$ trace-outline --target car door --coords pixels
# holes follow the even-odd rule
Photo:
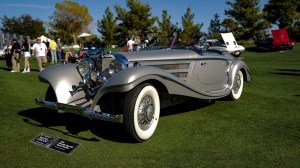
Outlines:
[[[212,56],[208,55],[210,56],[200,56],[192,63],[193,69],[188,82],[193,86],[201,91],[215,91],[224,89],[227,85],[228,81],[228,69],[229,63],[226,59],[221,56]]]

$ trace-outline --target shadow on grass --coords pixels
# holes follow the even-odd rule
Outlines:
[[[11,71],[13,69],[9,68],[0,67],[0,69],[2,69],[6,71]],[[30,69],[30,71],[40,72],[39,71],[38,69]],[[22,71],[21,70],[21,72],[22,72]]]
[[[270,72],[270,74],[282,75],[291,76],[300,76],[300,70],[294,69],[274,69],[275,71],[279,71],[277,72]]]
[[[39,72],[40,72],[39,69],[31,69],[30,67],[30,71]]]
[[[11,71],[11,68],[8,68],[0,67],[0,69],[7,71]]]
[[[33,126],[42,127],[56,131],[57,131],[65,135],[69,136],[83,140],[94,142],[101,141],[97,138],[88,138],[77,135],[81,132],[86,131],[90,131],[95,135],[99,137],[107,140],[125,143],[133,143],[134,141],[130,139],[126,133],[126,131],[122,125],[123,124],[112,123],[103,121],[95,120],[91,120],[85,117],[78,115],[70,113],[59,113],[53,110],[41,107],[35,108],[22,111],[17,114],[26,118],[23,121]],[[64,126],[67,131],[63,131],[55,128],[53,128],[57,126]]]
[[[290,72],[300,72],[300,70],[294,69],[273,69],[277,71]]]
[[[18,115],[25,117],[23,120],[26,123],[34,126],[41,127],[56,131],[68,136],[76,138],[87,141],[96,142],[101,141],[97,138],[88,138],[77,135],[81,132],[85,131],[89,131],[96,136],[106,140],[118,142],[123,143],[136,143],[127,133],[123,124],[108,122],[97,120],[92,120],[88,118],[78,115],[70,113],[59,113],[53,110],[42,107],[25,110],[18,113]],[[206,107],[214,103],[214,101],[206,102],[197,100],[165,108],[161,110],[161,117],[166,116],[192,111]],[[65,126],[66,131],[61,130],[56,128],[55,127],[59,126]]]
[[[161,110],[160,115],[161,117],[166,116],[174,115],[191,111],[200,110],[198,109],[204,108],[215,103],[213,100],[208,102],[204,101],[199,101],[201,100],[194,99],[194,100],[184,103],[168,107]]]
[[[282,75],[289,76],[300,76],[300,74],[295,73],[291,73],[279,72],[271,72],[270,74]]]
[[[246,50],[248,52],[263,52],[261,53],[266,52],[268,52],[264,50],[260,50],[255,47],[247,47]]]
[[[261,53],[266,53],[273,52],[277,52],[275,51],[270,51],[259,49],[258,49],[255,47],[247,47],[246,50],[248,52]]]
[[[290,50],[281,49],[277,48],[279,49],[266,50],[268,49],[264,50],[262,49],[258,49],[255,47],[247,47],[246,50],[248,52],[261,53],[265,53],[280,52],[285,52]]]

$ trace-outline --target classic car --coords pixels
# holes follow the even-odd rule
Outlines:
[[[221,33],[222,38],[224,43],[223,43],[217,39],[205,39],[205,41],[201,40],[197,41],[199,42],[193,45],[193,46],[198,49],[202,49],[208,47],[206,48],[217,50],[226,51],[230,53],[235,56],[240,56],[241,54],[245,49],[243,46],[237,44],[237,43],[232,33],[230,32],[228,33]]]
[[[273,35],[267,35],[262,38],[257,39],[255,43],[257,49],[266,50],[266,51],[279,50],[285,50],[289,49],[291,50],[295,44],[295,41],[289,38],[288,34],[286,30],[287,29],[278,29],[276,30],[271,30],[272,34]]]
[[[250,81],[251,79],[248,67],[240,58],[236,58],[227,52],[223,52],[218,50],[209,50],[173,49],[150,50],[129,52],[121,52],[102,54],[95,58],[83,58],[78,64],[63,64],[51,66],[39,73],[38,77],[41,82],[49,83],[49,87],[46,92],[45,101],[40,98],[36,98],[36,104],[62,112],[69,112],[79,114],[94,119],[123,123],[129,134],[136,141],[141,142],[150,138],[156,130],[160,115],[160,109],[189,100],[189,98],[195,98],[205,100],[211,100],[223,98],[229,98],[233,100],[240,99],[244,85],[244,81]]]
[[[4,58],[5,55],[4,50],[3,48],[0,48],[0,57],[3,58]]]
[[[92,47],[90,48],[83,48],[83,49],[79,51],[79,55],[77,59],[81,59],[87,56],[96,55],[102,54],[104,51],[104,49],[100,47]]]

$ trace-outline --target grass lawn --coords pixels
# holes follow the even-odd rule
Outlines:
[[[237,101],[217,101],[211,105],[202,105],[198,102],[189,103],[163,110],[157,130],[151,139],[143,143],[133,143],[129,141],[121,124],[115,124],[98,121],[91,121],[85,118],[71,114],[58,114],[34,104],[34,99],[37,95],[43,98],[47,85],[39,82],[37,77],[38,73],[37,61],[31,56],[31,73],[11,73],[6,70],[5,61],[0,59],[0,167],[7,167],[300,167],[300,46],[298,43],[292,51],[282,52],[260,53],[250,50],[241,54],[251,71],[253,82],[245,84],[242,97]],[[40,133],[44,133],[80,144],[71,155],[60,153],[29,142]],[[21,67],[25,66],[22,61]]]

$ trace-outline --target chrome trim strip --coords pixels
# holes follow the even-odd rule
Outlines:
[[[123,115],[117,115],[101,112],[95,112],[93,111],[89,108],[83,108],[71,105],[64,104],[55,102],[52,102],[39,99],[41,98],[36,98],[35,101],[36,104],[40,106],[55,110],[61,110],[65,112],[68,112],[81,115],[89,118],[94,119],[106,121],[121,123],[123,123]]]

